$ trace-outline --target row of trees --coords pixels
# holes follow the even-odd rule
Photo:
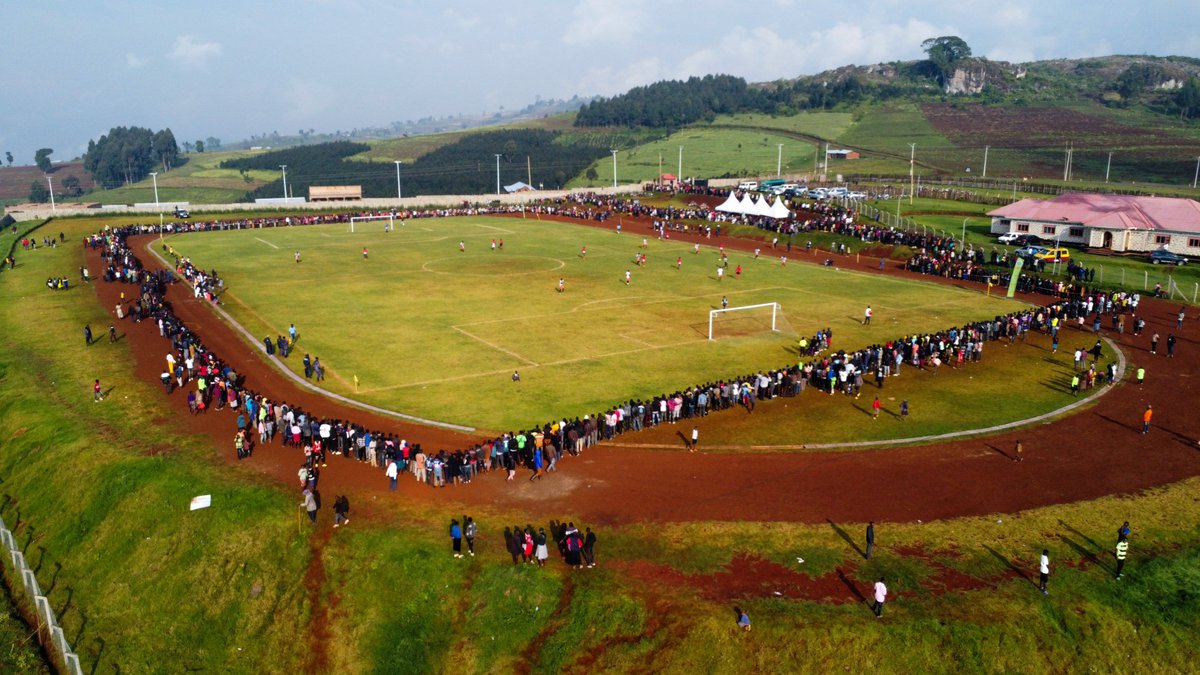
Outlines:
[[[407,196],[434,194],[479,194],[494,191],[496,182],[496,154],[500,154],[501,181],[508,184],[525,180],[531,170],[534,187],[559,188],[598,158],[608,155],[610,145],[602,140],[565,143],[560,141],[562,133],[536,129],[519,129],[471,134],[422,156],[414,162],[402,167],[402,192]],[[289,193],[303,197],[312,185],[361,185],[364,198],[396,196],[396,168],[393,162],[357,161],[346,158],[370,149],[368,145],[346,141],[336,142],[296,147],[223,162],[221,168],[279,171],[280,165],[287,165]],[[283,196],[281,179],[247,193],[246,199]]]
[[[133,127],[114,127],[97,141],[89,141],[88,149],[83,158],[84,168],[91,172],[96,183],[108,185],[122,183],[128,184],[142,180],[152,171],[156,169],[166,172],[180,163],[179,149],[174,136],[169,128],[156,132],[147,128]]]
[[[911,94],[918,88],[915,84],[905,85],[865,83],[853,75],[831,83],[811,79],[780,83],[767,87],[750,87],[743,78],[726,75],[712,75],[703,77],[692,77],[685,81],[665,81],[632,89],[627,93],[607,99],[597,99],[580,108],[575,124],[582,127],[635,126],[666,128],[678,128],[700,121],[712,121],[717,115],[750,112],[789,114],[808,109],[824,109],[843,103],[855,103],[867,95],[883,99]],[[929,59],[912,64],[907,74],[918,82],[933,79],[941,86],[952,75],[956,67],[971,56],[971,50],[965,41],[955,36],[945,36],[926,40],[922,45]]]

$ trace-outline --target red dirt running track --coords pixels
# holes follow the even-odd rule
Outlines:
[[[1121,345],[1131,363],[1148,368],[1145,386],[1132,384],[1132,375],[1093,405],[1058,422],[987,438],[954,441],[925,446],[830,453],[730,454],[633,449],[601,445],[576,458],[565,457],[557,471],[538,483],[529,483],[523,470],[511,484],[498,472],[482,475],[468,485],[437,490],[402,479],[399,493],[389,494],[383,472],[334,455],[321,478],[322,493],[358,495],[357,505],[394,499],[458,513],[469,504],[524,512],[530,517],[571,517],[600,524],[640,521],[742,520],[825,521],[915,521],[1015,511],[1144,490],[1200,474],[1200,419],[1194,382],[1200,363],[1200,318],[1191,307],[1172,360],[1165,357],[1166,334],[1174,332],[1178,304],[1143,299],[1140,312],[1148,322],[1142,337],[1105,333]],[[372,428],[391,430],[429,450],[462,448],[474,437],[371,414],[304,390],[267,364],[259,346],[248,344],[181,282],[167,293],[176,313],[208,346],[246,377],[247,386],[322,416],[358,420]],[[234,416],[225,410],[195,417],[188,415],[184,391],[175,391],[165,404],[186,430],[210,435],[218,452],[231,464],[237,463],[233,452]],[[157,384],[169,345],[148,321],[136,326],[128,318],[117,323],[135,357],[138,376]],[[269,444],[240,464],[294,486],[301,458],[297,451]],[[874,258],[856,266],[852,257],[837,257],[839,267],[911,277],[892,261],[883,273]],[[95,292],[110,316],[124,285],[96,282]],[[622,218],[626,237],[650,232],[648,219]],[[1017,438],[1023,439],[1025,460],[1018,465],[988,446],[1008,452]],[[148,267],[159,263],[144,250],[150,238],[140,237],[130,245]],[[1155,412],[1151,434],[1140,435],[1141,412],[1149,402]],[[727,247],[752,251],[755,242],[722,237]],[[1149,335],[1162,333],[1159,355],[1149,355]],[[89,267],[100,270],[97,252],[88,252]],[[596,236],[616,236],[612,220]],[[1075,328],[1066,328],[1063,345],[1072,345]],[[674,240],[692,241],[691,235],[672,233]],[[636,443],[636,436],[626,434],[620,441]],[[821,252],[806,262],[830,256]],[[719,415],[746,414],[732,409]]]

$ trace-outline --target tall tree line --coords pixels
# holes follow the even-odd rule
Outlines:
[[[148,128],[134,127],[115,127],[97,140],[89,141],[88,149],[83,158],[84,168],[91,172],[97,183],[107,185],[136,182],[142,180],[151,172],[157,170],[165,172],[179,164],[179,149],[174,136],[169,128],[155,132]]]

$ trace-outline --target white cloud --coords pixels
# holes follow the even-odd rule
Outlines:
[[[140,68],[144,66],[148,63],[148,59],[142,58],[131,52],[126,54],[125,59],[128,67],[134,69]]]
[[[468,30],[476,28],[482,24],[482,19],[480,15],[476,14],[471,14],[465,15],[452,8],[446,8],[442,13],[446,20],[452,23],[460,30]]]
[[[624,44],[632,40],[651,20],[644,16],[645,3],[637,0],[582,0],[576,6],[562,36],[562,41],[565,45],[584,47],[602,44]]]
[[[186,66],[198,68],[204,66],[211,60],[222,55],[222,44],[215,42],[203,42],[190,35],[185,35],[176,38],[172,51],[167,55],[172,59]]]

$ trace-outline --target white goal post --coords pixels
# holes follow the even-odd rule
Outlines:
[[[349,223],[349,233],[355,233],[355,224],[359,222],[388,219],[390,227],[388,229],[395,230],[395,214],[389,214],[366,216],[361,216],[351,217]],[[403,220],[401,220],[401,224],[403,224]]]
[[[713,340],[713,332],[714,320],[717,315],[747,310],[766,308],[771,308],[771,331],[777,331],[777,324],[778,316],[782,309],[780,303],[767,303],[710,310],[709,314],[708,329],[708,340]]]

